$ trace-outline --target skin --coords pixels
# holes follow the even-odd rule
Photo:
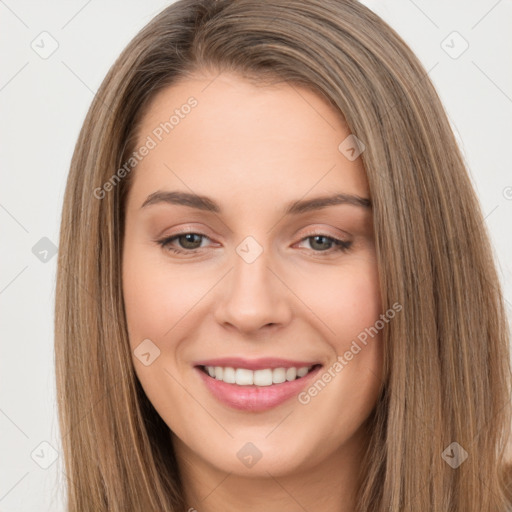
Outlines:
[[[292,201],[343,192],[369,198],[368,184],[361,158],[350,161],[337,147],[350,133],[341,115],[312,91],[285,84],[270,87],[254,86],[232,72],[216,76],[199,75],[173,85],[156,95],[145,114],[138,133],[141,146],[156,127],[193,95],[199,104],[137,164],[127,202],[123,263],[123,291],[132,351],[147,338],[160,350],[160,355],[147,367],[134,355],[134,369],[150,401],[168,426],[183,480],[187,504],[201,512],[246,511],[288,512],[301,510],[352,511],[362,451],[368,441],[362,427],[376,404],[382,371],[382,346],[379,332],[307,405],[294,398],[263,413],[235,410],[214,399],[193,366],[195,361],[217,357],[238,356],[252,359],[266,356],[322,362],[326,371],[366,327],[373,326],[382,313],[371,210],[343,203],[294,216],[283,216],[284,206]],[[222,206],[219,214],[163,202],[141,207],[150,194],[161,190],[176,190],[208,195]],[[249,265],[235,250],[247,236],[252,236],[264,251]],[[236,454],[249,441],[263,454],[253,467],[245,467]],[[190,253],[177,255],[156,241],[188,230],[206,237],[178,238],[169,245]],[[313,238],[318,234],[353,242],[348,252],[339,251],[332,241]]]

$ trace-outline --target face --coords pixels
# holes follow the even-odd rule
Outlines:
[[[215,78],[198,76],[160,91],[145,114],[139,130],[139,157],[127,201],[123,261],[123,290],[134,368],[146,395],[169,427],[177,455],[232,474],[282,475],[343,459],[361,439],[361,426],[376,404],[382,365],[381,333],[367,335],[379,319],[381,308],[371,209],[361,198],[370,198],[363,163],[348,149],[350,139],[340,146],[350,134],[341,116],[317,94],[291,85],[255,86],[233,74],[222,74]],[[327,204],[315,199],[338,196]]]

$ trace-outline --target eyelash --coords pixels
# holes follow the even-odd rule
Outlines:
[[[335,244],[333,248],[322,251],[316,251],[311,249],[314,253],[323,254],[330,254],[338,252],[348,252],[352,246],[352,242],[338,239],[337,238],[328,236],[322,233],[311,233],[300,240],[301,243],[305,240],[316,237],[322,237]],[[171,242],[185,235],[197,235],[204,238],[209,238],[208,236],[197,232],[183,232],[156,241],[161,247],[168,251],[178,254],[194,254],[201,250],[200,248],[192,249],[179,249],[175,247],[170,247]]]

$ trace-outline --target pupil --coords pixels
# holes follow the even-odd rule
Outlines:
[[[312,238],[314,238],[314,242],[315,244],[317,239],[322,239],[327,240],[326,237],[321,235],[317,235]],[[324,245],[326,243],[328,244],[329,242],[327,241],[325,243],[324,241]],[[323,248],[321,246],[320,249],[322,249]],[[323,247],[324,250],[326,248],[324,247]],[[320,245],[322,245],[321,242]]]
[[[185,235],[184,236],[186,243],[185,246],[187,246],[186,244],[189,243],[193,245],[194,245],[194,242],[193,237],[199,236],[196,234],[190,233]]]

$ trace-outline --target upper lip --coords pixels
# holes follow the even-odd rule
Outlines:
[[[195,363],[195,366],[214,366],[240,368],[255,370],[271,368],[286,368],[295,367],[297,368],[315,366],[313,365],[322,364],[317,361],[301,361],[269,357],[254,359],[246,359],[238,357],[225,357],[199,361]]]

